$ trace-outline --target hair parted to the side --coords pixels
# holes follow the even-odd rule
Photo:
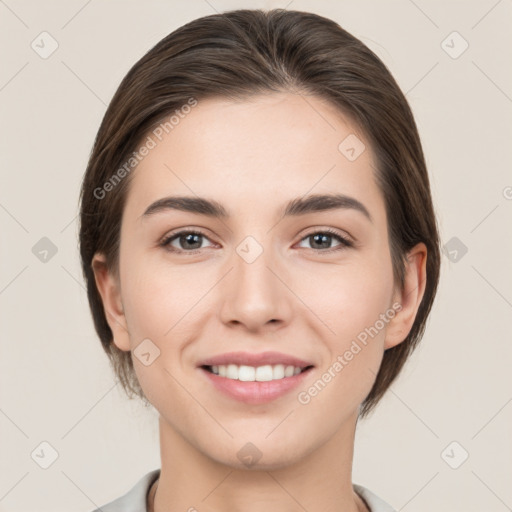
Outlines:
[[[259,93],[286,92],[315,96],[331,103],[366,136],[376,157],[375,179],[385,199],[391,253],[395,283],[403,285],[405,254],[419,242],[425,243],[427,250],[427,276],[425,292],[412,328],[404,342],[386,350],[373,387],[359,409],[360,418],[367,416],[399,374],[404,364],[422,337],[437,289],[440,271],[439,236],[424,156],[414,118],[404,95],[383,62],[360,41],[331,20],[312,13],[275,9],[270,11],[241,9],[196,19],[179,28],[160,41],[133,66],[122,81],[107,109],[96,137],[84,177],[80,194],[80,224],[79,241],[82,267],[95,328],[117,376],[127,394],[139,396],[148,404],[134,371],[131,352],[120,351],[114,344],[90,263],[96,251],[104,253],[110,270],[117,274],[122,214],[132,173],[128,173],[105,194],[98,192],[132,155],[150,131],[164,119],[190,102],[211,98],[243,99]]]

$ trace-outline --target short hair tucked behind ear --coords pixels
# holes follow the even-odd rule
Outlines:
[[[404,255],[417,243],[424,242],[428,250],[426,289],[414,323],[404,342],[386,350],[372,389],[360,407],[360,417],[367,416],[400,372],[405,362],[422,337],[438,284],[440,268],[439,237],[424,157],[414,118],[402,92],[382,61],[359,40],[331,20],[311,13],[278,9],[267,11],[241,9],[196,19],[174,31],[158,43],[132,67],[118,88],[106,112],[95,140],[81,188],[80,235],[81,261],[95,328],[125,391],[145,399],[134,372],[131,353],[119,350],[112,341],[112,335],[95,282],[91,261],[96,252],[105,253],[109,269],[117,274],[121,221],[131,173],[108,188],[103,187],[131,156],[151,130],[167,117],[178,111],[192,99],[196,101],[212,97],[242,99],[258,93],[288,91],[316,96],[329,102],[358,127],[370,143],[377,159],[376,180],[385,199],[394,278],[398,286],[404,283]]]

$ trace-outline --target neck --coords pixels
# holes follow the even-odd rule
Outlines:
[[[327,442],[294,464],[264,469],[239,469],[220,463],[193,446],[177,432],[160,416],[159,420],[161,459],[160,477],[148,495],[148,512],[176,512],[185,510],[207,512],[265,512],[276,509],[285,512],[321,511],[368,512],[366,505],[353,489],[351,479],[355,427],[357,420],[356,414]]]

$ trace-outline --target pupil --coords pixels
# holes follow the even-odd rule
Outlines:
[[[199,243],[200,246],[200,242],[197,242],[197,239],[202,235],[191,233],[186,235],[185,235],[182,237],[185,241],[185,245],[190,244]],[[193,240],[196,239],[195,241]]]
[[[330,235],[320,234],[313,235],[314,242],[317,243],[322,244],[322,241],[325,242],[325,240],[330,238]]]

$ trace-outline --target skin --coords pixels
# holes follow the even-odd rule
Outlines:
[[[122,218],[119,275],[107,271],[103,254],[96,254],[92,264],[116,346],[123,350],[133,350],[147,337],[160,349],[160,356],[147,367],[134,357],[135,370],[145,394],[160,414],[161,476],[150,504],[155,512],[189,510],[192,506],[202,511],[359,511],[368,509],[352,487],[352,460],[358,408],[372,387],[385,350],[402,342],[410,331],[425,288],[426,245],[420,243],[409,252],[404,289],[394,287],[384,199],[374,179],[375,160],[368,142],[333,106],[312,95],[306,98],[290,93],[272,93],[237,102],[220,99],[203,100],[143,159],[134,172]],[[200,359],[236,350],[255,352],[273,350],[298,356],[316,365],[299,388],[265,405],[247,405],[220,394],[197,367]],[[297,394],[311,386],[349,346],[359,333],[376,322],[397,301],[402,309],[306,406],[298,402]],[[280,219],[279,209],[293,197],[338,191],[362,201],[372,216],[372,222],[355,209],[339,209]],[[141,214],[155,200],[171,195],[196,195],[221,202],[233,216],[222,220],[169,209],[145,218]],[[200,229],[205,235],[195,246],[175,238],[172,245],[180,254],[158,244],[166,234],[188,228]],[[337,148],[348,134],[356,134],[367,149],[352,163]],[[235,250],[242,240],[249,235],[257,240],[264,252],[250,265]],[[310,236],[327,228],[333,229],[356,245],[340,249],[336,236],[319,246]],[[247,468],[236,454],[249,441],[263,454],[259,461]]]

